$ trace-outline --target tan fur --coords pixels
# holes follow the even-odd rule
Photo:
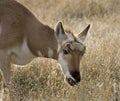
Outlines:
[[[24,58],[22,56],[26,55],[24,54],[19,56],[18,53],[22,52],[21,48],[24,42],[25,37],[27,39],[25,40],[32,54],[33,54],[38,57],[38,53],[36,52],[40,51],[43,55],[44,57],[48,57],[48,50],[51,49],[52,49],[54,53],[57,53],[57,41],[54,34],[54,30],[48,26],[43,24],[37,20],[35,16],[28,10],[23,6],[14,0],[4,0],[0,1],[0,2],[0,61],[0,67],[2,70],[2,73],[5,80],[3,81],[8,82],[7,78],[10,77],[9,73],[7,73],[6,72],[10,72],[8,71],[10,67],[10,66],[6,64],[7,65],[2,64],[4,63],[3,60],[5,61],[4,56],[7,55],[11,56],[9,58],[11,59],[12,57],[11,63],[13,60],[16,64],[17,63],[21,64],[26,63],[21,61],[21,63],[17,62],[17,60],[12,59],[18,57],[18,59]],[[54,54],[53,58],[57,58],[56,54]],[[6,59],[6,63],[8,61],[9,65],[10,63],[11,62]],[[4,54],[1,52],[6,51]],[[26,57],[26,59],[28,58],[30,57]],[[2,69],[3,67],[5,69]],[[7,74],[9,75],[7,76],[6,74]],[[16,52],[15,50],[16,48]],[[5,73],[4,72],[5,70]]]
[[[14,0],[1,0],[0,3],[0,68],[4,79],[4,83],[9,83],[10,77],[10,64],[13,63],[19,65],[24,65],[30,62],[34,57],[41,56],[58,60],[58,61],[61,65],[64,73],[67,78],[69,84],[73,85],[80,81],[79,64],[80,60],[84,53],[85,49],[85,48],[84,44],[80,41],[79,41],[82,36],[82,40],[83,42],[85,38],[89,28],[89,26],[80,34],[78,38],[74,36],[71,32],[65,32],[64,30],[61,22],[58,23],[56,27],[56,31],[55,31],[51,28],[48,26],[43,24],[26,8]],[[69,55],[66,55],[62,52],[65,50],[69,51]],[[75,74],[77,71],[77,78],[73,76],[76,76],[76,74],[72,75],[73,71]],[[69,43],[69,48],[68,46]]]

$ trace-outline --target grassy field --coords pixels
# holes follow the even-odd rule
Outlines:
[[[120,0],[17,0],[25,6],[42,22],[54,28],[58,21],[62,21],[65,29],[70,29],[76,34],[78,34],[89,24],[93,25],[92,26],[88,35],[85,42],[87,48],[84,56],[82,59],[80,66],[80,71],[82,75],[82,81],[77,86],[73,87],[69,86],[68,84],[64,82],[64,76],[61,71],[57,61],[50,59],[42,58],[38,58],[34,60],[29,64],[23,67],[15,66],[12,65],[12,70],[13,74],[12,81],[9,87],[10,90],[9,93],[11,95],[5,94],[5,101],[10,101],[7,99],[11,99],[11,101],[120,101]]]

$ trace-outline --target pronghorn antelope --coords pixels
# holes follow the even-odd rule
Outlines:
[[[24,65],[28,63],[33,59],[36,57],[43,57],[52,58],[58,60],[58,61],[65,76],[67,82],[72,86],[80,82],[81,78],[79,70],[79,66],[81,57],[84,55],[85,51],[85,46],[83,43],[86,36],[90,27],[90,25],[89,25],[85,28],[83,32],[82,32],[77,36],[68,31],[65,31],[61,22],[58,23],[55,30],[46,25],[42,24],[29,10],[15,0],[0,0],[0,67],[2,75],[4,82],[7,86],[8,82],[9,84],[11,72],[10,71],[11,69],[10,64]]]

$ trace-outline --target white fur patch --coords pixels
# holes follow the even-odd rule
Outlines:
[[[58,42],[58,47],[57,52],[59,52],[59,51],[61,47],[61,46]]]
[[[51,58],[53,57],[53,50],[50,48],[48,48],[48,57]]]
[[[58,62],[60,63],[61,67],[62,70],[65,75],[67,72],[69,72],[68,67],[68,66],[67,62],[63,59],[62,54],[61,52],[58,57]]]
[[[37,53],[39,57],[42,57],[42,54],[39,50]]]
[[[8,55],[11,56],[11,60],[13,64],[20,65],[25,65],[35,58],[35,57],[31,52],[28,47],[27,42],[26,44],[26,39],[24,39],[23,43],[20,45],[15,46],[10,48],[9,50],[8,48]]]
[[[70,73],[68,66],[68,64],[65,60],[64,58],[63,60],[62,53],[60,53],[58,59],[59,64],[60,62],[60,66],[62,70],[65,75],[65,77],[70,78],[74,80],[74,79]]]

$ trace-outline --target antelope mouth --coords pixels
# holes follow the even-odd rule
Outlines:
[[[71,86],[77,85],[79,82],[72,78],[66,78],[67,83]]]
[[[66,78],[67,83],[72,86],[76,85],[78,83],[76,81],[71,78]]]

